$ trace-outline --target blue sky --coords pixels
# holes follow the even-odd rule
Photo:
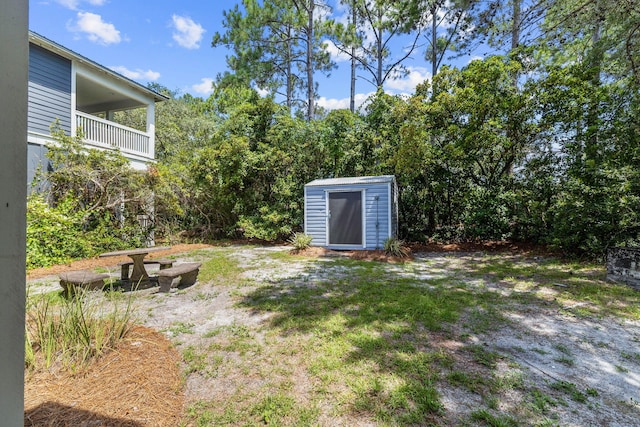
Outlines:
[[[30,0],[30,29],[70,49],[145,85],[149,82],[156,82],[182,94],[187,93],[205,98],[211,91],[211,84],[216,75],[226,70],[225,56],[228,52],[223,47],[211,48],[211,38],[216,31],[224,32],[222,12],[233,7],[237,1],[199,0],[183,0],[179,1],[159,0],[151,2],[138,0]],[[326,108],[348,108],[349,98],[349,63],[334,55],[339,67],[328,78],[318,75],[320,98],[317,103]],[[384,89],[391,93],[411,93],[417,84],[429,78],[428,66],[421,58],[423,54],[420,50],[407,64],[410,72],[407,77],[389,82]],[[375,88],[360,78],[356,87],[358,103],[362,103]],[[342,13],[339,7],[333,7],[334,18],[341,19]],[[458,66],[464,65],[470,58],[464,58],[457,61]]]

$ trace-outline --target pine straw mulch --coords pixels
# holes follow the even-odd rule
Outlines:
[[[343,250],[337,251],[319,247],[308,247],[308,248],[300,250],[293,249],[289,252],[293,255],[312,258],[323,257],[336,258],[341,257],[354,259],[395,263],[401,263],[412,259],[411,255],[405,258],[389,255],[382,250]]]
[[[135,325],[118,347],[101,356],[84,368],[74,373],[55,370],[25,373],[25,426],[83,426],[136,427],[149,426],[166,427],[178,425],[182,415],[184,395],[180,366],[181,357],[167,338],[152,329]]]
[[[55,371],[25,372],[25,426],[69,427],[76,426],[139,427],[146,426],[161,427],[178,425],[182,415],[184,395],[183,384],[180,369],[181,357],[164,335],[149,328],[135,325],[119,346],[91,362],[79,372]],[[27,279],[31,280],[67,271],[116,266],[118,262],[131,261],[127,256],[84,259],[50,267],[34,269],[28,272]],[[150,259],[211,247],[206,244],[178,244],[165,251],[154,252],[149,255]]]
[[[345,257],[353,259],[394,263],[402,263],[413,259],[413,253],[422,252],[506,252],[530,254],[550,254],[549,250],[543,246],[523,243],[504,241],[486,241],[484,242],[446,243],[426,242],[428,243],[408,243],[406,247],[409,249],[407,257],[399,257],[390,255],[382,250],[353,250],[337,251],[319,247],[310,247],[303,250],[291,250],[291,254],[307,257]]]

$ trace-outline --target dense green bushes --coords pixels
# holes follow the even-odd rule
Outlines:
[[[515,239],[547,244],[564,251],[600,255],[609,246],[639,240],[640,152],[638,142],[637,87],[630,81],[602,84],[595,88],[582,80],[582,69],[576,65],[514,87],[513,76],[523,71],[519,62],[493,56],[483,61],[474,61],[462,70],[442,68],[431,86],[421,85],[410,99],[377,93],[360,115],[336,110],[313,122],[292,118],[287,111],[249,90],[228,86],[203,103],[210,109],[208,113],[222,118],[205,147],[194,148],[185,185],[201,197],[187,203],[186,217],[201,218],[194,222],[206,223],[211,236],[244,236],[270,240],[285,238],[302,226],[303,185],[311,179],[353,175],[396,174],[400,188],[400,237],[409,240],[460,240]],[[600,117],[592,127],[589,106],[597,102]],[[162,162],[170,164],[183,157],[166,156]],[[237,104],[220,106],[222,99],[235,99]],[[627,85],[628,91],[619,90],[621,84]]]
[[[620,79],[596,83],[585,79],[584,64],[549,70],[516,86],[513,77],[524,71],[520,62],[492,56],[461,69],[442,68],[431,84],[419,85],[412,97],[391,96],[379,91],[359,114],[335,110],[310,122],[297,117],[270,98],[262,98],[252,88],[230,85],[219,87],[208,100],[187,96],[170,100],[158,107],[157,134],[159,164],[144,175],[126,169],[126,160],[113,154],[86,152],[68,137],[60,150],[51,153],[58,169],[46,179],[52,184],[48,198],[51,206],[47,212],[41,200],[30,201],[30,265],[78,256],[119,245],[136,246],[145,240],[147,230],[140,230],[134,219],[155,192],[155,230],[165,235],[183,233],[203,239],[242,237],[282,241],[303,227],[303,185],[316,178],[395,174],[399,183],[400,238],[409,241],[449,241],[513,239],[546,244],[567,252],[599,256],[611,245],[640,242],[640,91],[634,81]],[[119,119],[133,126],[140,118],[133,114]],[[94,178],[109,185],[93,186]],[[123,201],[126,209],[118,213]]]
[[[80,138],[70,138],[54,127],[53,132],[58,145],[50,147],[47,154],[54,170],[40,173],[34,186],[41,188],[29,196],[27,204],[27,268],[33,268],[67,261],[71,259],[96,255],[101,252],[144,245],[154,228],[141,226],[137,219],[139,214],[147,214],[154,186],[148,174],[134,171],[129,167],[127,159],[117,152],[85,149]]]

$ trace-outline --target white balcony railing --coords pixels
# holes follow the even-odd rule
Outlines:
[[[129,153],[148,157],[152,156],[151,138],[149,134],[106,120],[84,113],[76,111],[76,126],[82,131],[84,140],[91,144],[107,148],[118,148],[124,153]]]

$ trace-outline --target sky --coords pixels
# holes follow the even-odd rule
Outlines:
[[[204,0],[158,0],[154,1],[130,0],[30,0],[30,29],[63,46],[144,85],[150,82],[158,83],[181,94],[206,97],[212,92],[212,83],[217,75],[227,70],[226,57],[229,53],[224,47],[211,48],[212,37],[217,32],[223,33],[223,11],[230,9],[240,1]],[[349,108],[350,62],[331,48],[338,67],[328,77],[317,75],[319,97],[317,104],[327,109]],[[424,48],[407,63],[409,74],[403,78],[385,84],[385,91],[393,94],[412,93],[417,85],[430,77],[429,66],[422,58]],[[359,106],[375,91],[374,87],[359,77],[356,88],[356,102]],[[343,10],[332,1],[332,17],[338,20],[345,19]],[[458,59],[456,65],[462,66],[472,58]],[[408,41],[399,40],[398,48]]]

